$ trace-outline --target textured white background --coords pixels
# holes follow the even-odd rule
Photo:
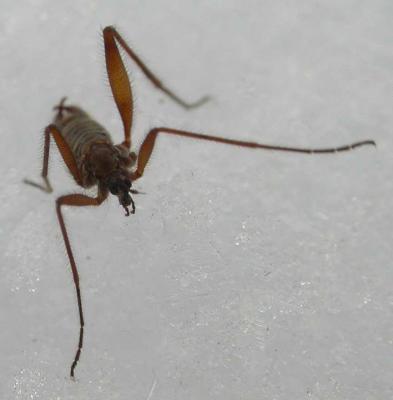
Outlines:
[[[392,195],[393,4],[391,0],[347,0],[137,1],[0,1],[0,177],[0,399],[161,399],[283,400],[292,399],[393,399]],[[73,382],[68,375],[78,336],[77,304],[70,270],[54,209],[55,196],[77,190],[54,150],[50,173],[56,193],[48,195],[20,183],[24,177],[40,178],[42,131],[52,118],[51,108],[63,95],[87,109],[121,141],[121,124],[107,86],[100,29],[114,23],[153,70],[172,88],[189,100],[209,93],[214,99],[199,110],[185,112],[152,88],[133,63],[129,63],[136,100],[136,120],[133,132],[136,146],[151,127],[163,125],[269,143],[304,146],[337,145],[373,137],[379,145],[339,155],[312,156],[247,150],[221,145],[161,137],[149,168],[136,187],[148,194],[136,197],[137,214],[127,219],[114,198],[97,209],[64,209],[80,273],[86,321],[85,347]]]

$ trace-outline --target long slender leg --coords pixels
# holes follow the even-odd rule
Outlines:
[[[39,184],[35,182],[31,181],[27,179],[24,180],[25,183],[31,185],[49,193],[53,190],[48,177],[49,149],[50,151],[50,136],[52,135],[61,154],[64,161],[74,178],[77,183],[81,186],[82,179],[74,157],[72,152],[70,148],[58,129],[55,125],[51,124],[45,128],[45,138],[44,151],[42,172],[41,175],[43,179],[45,184]]]
[[[175,102],[184,108],[189,109],[197,107],[209,100],[209,96],[204,96],[198,100],[193,102],[187,102],[182,99],[171,90],[165,86],[149,68],[145,64],[138,56],[128,45],[126,42],[113,26],[109,26],[104,29],[104,34],[111,35],[115,38],[125,51],[136,64],[140,67],[142,71],[145,75],[152,83],[155,87],[163,92]]]
[[[212,136],[181,130],[163,127],[159,127],[151,130],[147,135],[139,150],[137,168],[133,175],[133,180],[139,179],[142,175],[152,153],[158,133],[162,133],[190,138],[210,141],[254,149],[261,149],[277,151],[293,152],[311,154],[324,154],[341,152],[351,150],[364,145],[376,145],[373,140],[366,140],[342,146],[329,148],[317,148],[313,149],[309,148],[300,148],[283,146],[269,145],[231,139],[216,136]]]
[[[80,324],[80,329],[78,346],[70,372],[71,377],[74,377],[74,371],[79,359],[83,345],[84,323],[82,303],[79,280],[79,276],[70,243],[61,209],[62,205],[79,206],[98,206],[104,201],[107,196],[107,193],[103,194],[99,194],[96,198],[89,197],[81,194],[72,194],[59,197],[56,202],[56,210],[60,226],[67,252],[69,258],[76,290],[77,296],[79,314]]]
[[[122,118],[125,130],[125,140],[123,144],[130,148],[130,132],[132,121],[132,94],[128,77],[117,46],[116,41],[136,64],[140,67],[145,76],[151,81],[154,86],[163,92],[179,105],[187,109],[198,107],[207,101],[209,97],[205,96],[194,102],[186,102],[165,86],[128,45],[122,37],[113,26],[108,26],[103,31],[105,46],[106,62],[108,75],[113,95]]]

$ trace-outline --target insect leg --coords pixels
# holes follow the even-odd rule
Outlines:
[[[194,102],[187,102],[179,97],[172,91],[165,86],[157,77],[144,63],[132,49],[130,48],[122,37],[113,26],[109,26],[104,29],[104,37],[111,37],[116,38],[117,41],[134,62],[138,65],[147,78],[151,81],[154,86],[163,92],[168,96],[175,102],[184,108],[189,109],[197,107],[203,104],[210,99],[207,95]]]
[[[163,127],[152,129],[147,135],[140,148],[138,158],[137,168],[133,175],[133,180],[139,179],[142,175],[152,153],[158,133],[161,133],[196,139],[211,141],[231,145],[255,149],[261,149],[277,151],[293,152],[311,154],[323,154],[347,151],[366,145],[376,145],[373,140],[366,140],[336,147],[328,148],[302,148],[261,144],[253,142],[243,141],[216,136],[212,136],[198,133]]]
[[[132,92],[128,76],[113,34],[111,29],[105,28],[103,33],[104,37],[106,68],[113,96],[122,120],[124,128],[124,134],[125,138],[122,144],[129,149],[131,145],[131,132],[133,113],[133,105]]]
[[[79,206],[98,206],[104,201],[108,194],[100,194],[95,198],[80,194],[70,194],[58,198],[56,202],[56,210],[60,226],[70,263],[71,267],[77,295],[80,324],[80,328],[78,348],[71,366],[70,376],[74,378],[74,371],[80,357],[82,346],[83,348],[84,321],[79,280],[79,276],[70,243],[61,209],[62,205]]]
[[[50,151],[50,136],[52,135],[61,154],[64,161],[74,178],[77,183],[81,185],[82,181],[81,176],[74,157],[71,150],[69,146],[61,134],[59,130],[55,125],[51,124],[45,128],[45,138],[44,151],[42,172],[41,175],[46,185],[41,184],[25,179],[24,182],[28,184],[38,188],[49,193],[53,190],[48,177],[49,149]]]

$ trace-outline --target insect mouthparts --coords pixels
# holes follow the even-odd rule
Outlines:
[[[120,197],[119,195],[119,199],[120,203],[123,207],[126,212],[126,215],[124,216],[129,216],[130,214],[130,212],[128,206],[131,206],[132,207],[131,214],[135,214],[135,204],[132,198],[127,191]]]

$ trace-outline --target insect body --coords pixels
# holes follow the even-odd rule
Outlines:
[[[372,139],[332,148],[309,149],[270,145],[231,139],[164,127],[153,128],[146,136],[137,154],[131,151],[131,131],[133,115],[133,104],[131,86],[119,50],[119,45],[125,52],[141,69],[154,86],[163,92],[182,107],[189,109],[196,107],[206,102],[207,96],[193,103],[187,103],[166,87],[147,67],[133,51],[114,28],[110,26],[103,30],[105,49],[106,68],[113,96],[122,120],[124,129],[124,141],[120,144],[114,145],[108,131],[79,107],[65,105],[65,98],[55,108],[57,112],[53,122],[45,130],[45,142],[42,173],[44,184],[39,184],[26,179],[25,182],[50,193],[52,189],[48,176],[48,166],[50,143],[50,137],[54,139],[64,161],[79,187],[88,188],[97,185],[97,197],[92,197],[82,194],[67,194],[56,199],[56,211],[71,267],[77,295],[80,323],[79,344],[71,367],[70,376],[74,377],[74,371],[80,357],[83,344],[84,324],[83,312],[78,273],[62,212],[62,205],[77,206],[98,206],[111,194],[117,197],[127,216],[135,211],[135,205],[131,195],[139,192],[131,188],[132,182],[142,177],[155,145],[158,134],[172,135],[248,148],[311,154],[316,153],[333,153],[350,150],[365,145],[376,145]]]
[[[109,134],[104,127],[91,118],[88,114],[78,107],[72,106],[64,106],[65,99],[62,99],[58,107],[54,107],[59,111],[53,123],[69,146],[76,163],[78,171],[80,172],[80,182],[76,181],[83,187],[88,188],[94,185],[98,185],[99,195],[100,198],[106,198],[108,194],[108,190],[113,194],[118,196],[120,204],[125,208],[127,215],[129,215],[128,206],[132,205],[132,213],[135,213],[135,205],[129,193],[131,190],[131,174],[129,169],[135,162],[136,157],[134,153],[130,153],[127,148],[122,144],[115,146]]]

